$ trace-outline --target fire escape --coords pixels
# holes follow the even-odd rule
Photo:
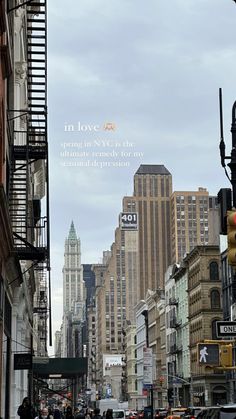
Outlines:
[[[37,318],[38,327],[41,331],[39,338],[45,349],[47,344],[47,320],[49,316],[49,339],[51,344],[50,258],[49,201],[48,161],[47,116],[47,25],[46,0],[31,0],[16,6],[12,10],[22,6],[26,7],[27,25],[27,98],[28,108],[24,110],[15,110],[15,118],[26,115],[26,128],[22,130],[14,130],[14,140],[12,146],[12,166],[10,172],[10,193],[9,206],[13,232],[15,253],[20,261],[33,261],[34,274],[37,279],[36,293],[34,305],[34,312]],[[35,178],[35,173],[41,186],[37,189]],[[37,192],[41,187],[41,193]]]

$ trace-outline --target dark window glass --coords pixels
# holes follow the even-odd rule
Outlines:
[[[220,308],[220,294],[218,290],[213,290],[211,293],[211,308]]]
[[[215,281],[219,280],[219,272],[218,263],[216,262],[211,262],[210,265],[210,279],[211,281]]]
[[[212,340],[214,340],[218,339],[216,331],[216,322],[219,320],[213,320],[212,323],[211,327],[212,329]]]

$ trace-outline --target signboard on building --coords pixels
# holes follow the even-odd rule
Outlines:
[[[218,321],[216,322],[216,326],[217,336],[220,337],[235,337],[236,335],[236,321]]]
[[[122,356],[121,354],[113,355],[107,354],[103,354],[103,375],[106,375],[107,370],[111,368],[113,366],[122,366]]]
[[[32,354],[28,353],[22,353],[20,354],[14,354],[14,370],[24,370],[24,369],[28,370],[32,369]]]
[[[122,212],[120,215],[120,228],[123,230],[137,230],[138,228],[138,214],[136,213]]]
[[[143,351],[143,388],[146,389],[151,388],[153,384],[153,359],[152,348],[144,348]]]

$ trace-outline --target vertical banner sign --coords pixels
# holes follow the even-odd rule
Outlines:
[[[152,348],[144,348],[143,351],[143,385],[144,389],[147,389],[152,387],[153,383],[153,359]]]

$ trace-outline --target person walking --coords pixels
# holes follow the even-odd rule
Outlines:
[[[106,419],[113,419],[113,409],[107,409],[106,414]]]
[[[29,397],[25,397],[22,402],[22,403],[18,408],[17,413],[20,417],[20,419],[34,419],[36,415],[33,407],[31,404]]]
[[[65,417],[65,419],[74,419],[74,415],[73,415],[71,406],[68,406],[66,410]]]
[[[34,419],[53,419],[53,416],[50,414],[49,413],[48,408],[44,407],[40,410],[40,412],[39,416],[38,416]]]
[[[99,408],[95,408],[94,411],[93,419],[102,419],[101,415],[100,414],[100,409]]]
[[[91,411],[88,407],[86,410],[85,417],[85,419],[91,419],[92,415],[91,416]]]
[[[81,410],[78,409],[75,414],[75,419],[85,419],[85,414],[82,408]]]
[[[59,402],[57,406],[54,410],[53,417],[55,419],[63,419],[64,417],[63,413],[62,412],[62,404]]]

